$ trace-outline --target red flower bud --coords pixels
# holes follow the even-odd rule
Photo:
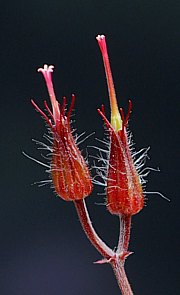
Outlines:
[[[110,146],[109,161],[107,175],[107,208],[112,214],[116,214],[133,215],[139,212],[143,208],[144,204],[144,197],[140,177],[135,166],[129,145],[126,128],[131,111],[132,105],[130,100],[129,104],[129,108],[127,116],[125,117],[122,109],[118,110],[117,102],[114,87],[106,45],[105,36],[101,35],[102,36],[97,36],[97,40],[100,47],[104,63],[107,81],[109,91],[111,110],[111,124],[107,119],[104,112],[104,108],[102,105],[102,110],[98,109],[98,111],[104,120],[109,131],[110,139]]]
[[[92,190],[92,183],[88,167],[74,139],[71,131],[70,120],[71,113],[74,105],[75,96],[72,94],[72,99],[70,107],[66,113],[66,98],[62,99],[64,100],[61,106],[56,99],[53,87],[52,79],[51,75],[54,67],[50,66],[44,65],[44,67],[37,70],[43,74],[46,83],[50,98],[53,112],[49,108],[46,102],[44,102],[45,108],[49,116],[48,116],[37,106],[33,100],[32,101],[33,106],[37,109],[44,118],[50,127],[53,139],[51,171],[53,183],[56,193],[63,199],[67,201],[72,201],[82,199],[90,194]]]

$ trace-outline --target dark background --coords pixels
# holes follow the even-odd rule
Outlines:
[[[127,109],[127,102],[130,97],[133,102],[133,112],[130,122],[130,128],[133,132],[137,150],[151,145],[150,156],[147,166],[161,168],[161,173],[151,172],[146,191],[159,191],[171,199],[170,203],[156,195],[149,195],[147,205],[140,214],[134,216],[133,221],[130,249],[136,253],[127,259],[126,268],[135,293],[139,295],[165,295],[179,294],[178,280],[179,230],[178,224],[179,220],[178,156],[179,82],[179,30],[180,26],[179,1],[114,0],[110,1],[50,0],[36,1],[1,1],[0,20],[0,67],[1,157],[0,240],[0,295],[74,295],[85,294],[90,295],[120,294],[110,266],[93,264],[100,256],[92,247],[81,229],[72,203],[67,203],[56,197],[48,186],[40,188],[31,184],[39,180],[47,179],[45,169],[22,155],[22,150],[41,160],[40,153],[30,139],[34,138],[40,140],[46,130],[43,121],[30,104],[30,98],[35,98],[37,103],[42,106],[43,99],[48,97],[43,79],[35,70],[46,63],[55,65],[54,80],[58,99],[65,95],[69,98],[72,92],[76,94],[76,120],[75,125],[80,133],[85,130],[87,135],[93,131],[97,133],[80,146],[85,150],[86,145],[97,145],[95,137],[103,138],[103,123],[96,110],[101,104],[105,104],[108,116],[109,103],[101,55],[94,36],[98,34],[106,34],[119,105]],[[91,216],[95,227],[100,234],[113,248],[116,244],[118,233],[118,218],[110,215],[103,206],[94,205],[103,202],[103,197],[96,194],[102,188],[95,188],[91,196],[87,200]],[[94,153],[93,149],[88,148],[88,154]]]

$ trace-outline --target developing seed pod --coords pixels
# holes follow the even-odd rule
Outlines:
[[[129,103],[129,107],[127,116],[125,117],[122,109],[119,111],[117,103],[113,80],[111,72],[105,37],[104,35],[98,35],[96,39],[97,39],[102,55],[104,64],[107,81],[108,86],[111,110],[111,122],[109,122],[105,115],[104,109],[103,105],[101,111],[99,108],[98,111],[104,120],[108,129],[110,137],[110,148],[108,165],[107,174],[107,185],[106,189],[107,199],[107,208],[111,214],[116,214],[133,215],[139,212],[143,208],[144,204],[144,198],[142,186],[141,181],[135,166],[131,152],[128,139],[126,130],[128,122],[132,107],[131,100]]]
[[[71,201],[83,199],[91,193],[92,189],[92,183],[90,173],[87,165],[74,139],[71,131],[70,120],[71,113],[73,109],[74,105],[75,96],[72,94],[72,99],[70,107],[68,111],[66,111],[66,98],[63,99],[62,105],[60,105],[55,96],[52,80],[52,74],[54,66],[50,66],[44,65],[44,68],[37,69],[39,73],[40,72],[43,74],[47,87],[52,106],[52,113],[45,100],[44,105],[48,115],[45,114],[36,104],[32,99],[32,103],[35,108],[44,118],[48,124],[50,128],[52,134],[53,142],[51,149],[52,156],[51,167],[51,173],[52,177],[53,185],[58,196],[67,201]]]

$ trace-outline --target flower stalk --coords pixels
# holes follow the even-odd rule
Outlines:
[[[75,201],[74,202],[74,206],[75,205],[78,216],[83,229],[86,234],[86,235],[92,244],[97,250],[107,261],[111,259],[114,255],[115,254],[113,250],[112,250],[103,242],[95,231],[95,230],[90,219],[88,211],[86,205],[85,200],[77,200]]]

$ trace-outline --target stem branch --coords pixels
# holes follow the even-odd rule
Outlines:
[[[100,238],[95,231],[93,227],[88,213],[84,199],[82,200],[75,200],[74,202],[80,222],[88,238],[93,245],[98,251],[102,256],[108,260],[113,256],[116,254],[100,239]]]
[[[124,268],[125,261],[126,257],[131,253],[128,250],[129,240],[130,236],[131,220],[131,216],[121,215],[120,218],[120,229],[119,240],[118,244],[117,251],[115,252],[105,244],[97,234],[94,229],[91,222],[86,206],[84,199],[82,200],[75,200],[74,203],[81,224],[86,235],[92,244],[105,259],[106,260],[99,263],[106,263],[104,262],[110,263],[113,269],[118,284],[121,291],[122,295],[133,295],[133,293],[127,278]]]

